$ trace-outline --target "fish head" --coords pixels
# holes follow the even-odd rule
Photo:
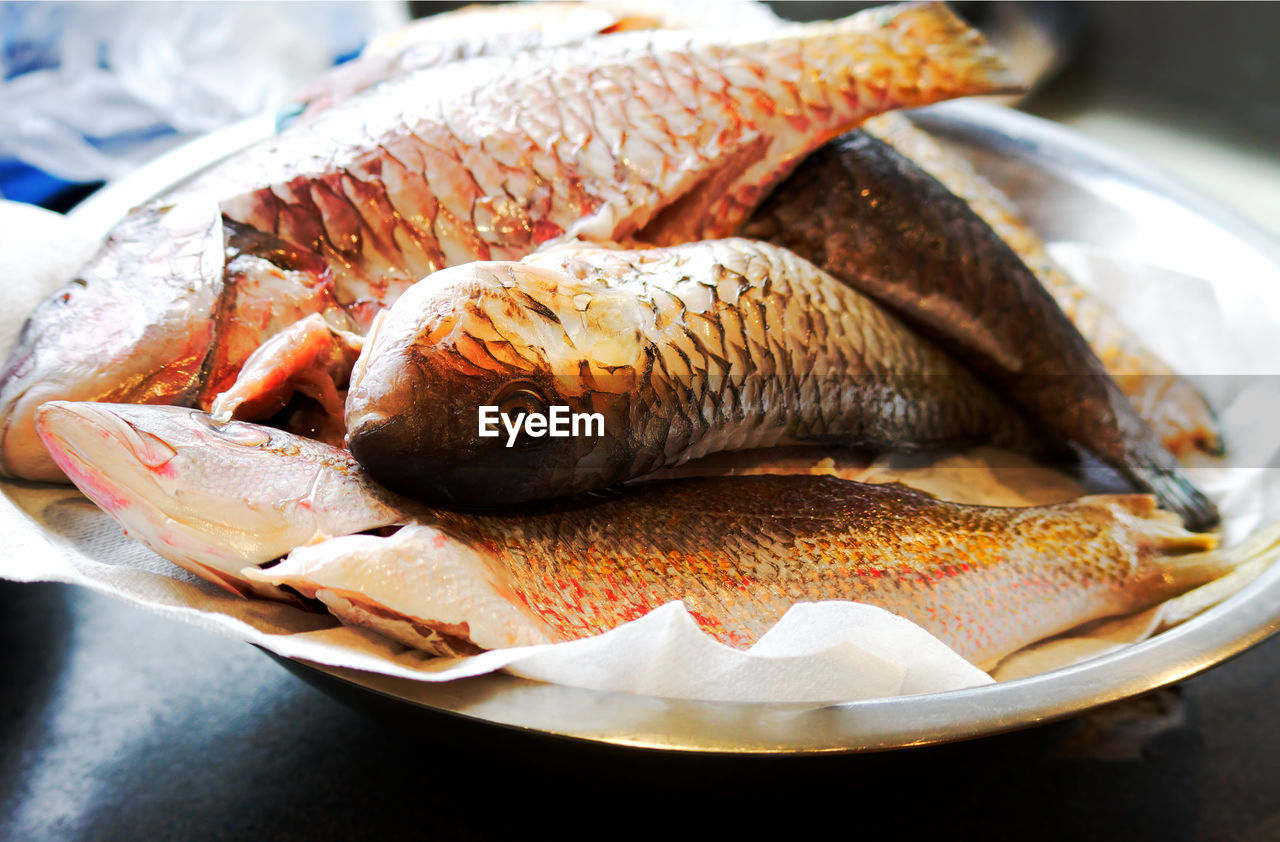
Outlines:
[[[290,434],[244,422],[215,423],[203,412],[181,407],[54,401],[39,407],[34,426],[56,465],[91,499],[124,526],[126,532],[164,557],[240,594],[257,589],[239,574],[244,567],[277,558],[314,537],[315,520],[307,518],[320,467],[304,448],[314,443],[317,451],[342,452],[316,443],[301,442]]]
[[[36,430],[61,470],[111,515],[135,504],[164,500],[165,516],[190,514],[203,519],[211,516],[203,490],[208,486],[207,465],[217,465],[219,470],[234,469],[236,459],[219,459],[188,462],[187,455],[202,446],[222,451],[263,445],[269,438],[262,428],[238,422],[220,426],[208,420],[202,425],[194,424],[190,410],[175,407],[60,401],[44,403],[36,413]],[[222,488],[227,484],[219,477],[214,484]]]
[[[140,209],[118,226],[102,249],[77,277],[45,299],[27,319],[0,377],[0,475],[61,482],[65,479],[36,435],[35,420],[39,406],[50,400],[83,400],[146,403],[179,403],[194,390],[213,338],[212,316],[221,291],[223,256],[221,218],[215,204],[196,203],[181,208],[153,207]]]
[[[645,354],[633,317],[620,311],[630,307],[629,296],[614,295],[605,285],[589,286],[548,269],[521,263],[478,262],[443,270],[412,287],[374,324],[354,369],[346,406],[347,446],[373,478],[395,490],[436,504],[490,506],[568,494],[611,482],[627,468],[627,450],[621,434]]]

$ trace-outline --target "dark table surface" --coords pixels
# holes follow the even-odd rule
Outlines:
[[[874,755],[779,759],[678,757],[570,744],[432,715],[404,718],[394,709],[352,709],[309,686],[254,648],[156,617],[89,591],[62,585],[0,583],[0,642],[6,655],[0,677],[0,840],[310,840],[384,838],[525,838],[539,832],[608,838],[664,826],[723,836],[834,819],[838,827],[871,840],[895,828],[945,830],[941,838],[1038,839],[1280,840],[1280,638],[1175,689],[1101,711],[1086,718],[960,745]]]

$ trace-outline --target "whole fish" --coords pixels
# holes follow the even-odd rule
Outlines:
[[[966,159],[944,148],[932,136],[901,115],[885,114],[869,120],[862,128],[909,159],[969,205],[1018,256],[1084,336],[1113,379],[1129,397],[1141,417],[1160,435],[1167,449],[1180,456],[1194,449],[1218,456],[1225,450],[1213,409],[1190,381],[1178,375],[1092,294],[1076,282],[1050,258],[1042,240],[1024,220],[1008,198],[974,170]]]
[[[427,509],[385,494],[341,450],[275,430],[235,422],[220,429],[198,411],[164,407],[53,402],[40,410],[40,434],[81,489],[157,552],[243,593],[248,580],[269,591],[279,585],[322,600],[338,617],[391,634],[412,646],[449,654],[530,643],[559,641],[600,633],[672,600],[682,600],[705,631],[731,646],[748,647],[795,602],[843,598],[880,606],[917,622],[976,664],[988,665],[1011,651],[1093,619],[1137,610],[1228,572],[1241,561],[1236,551],[1213,551],[1214,536],[1189,533],[1145,495],[1101,495],[1053,506],[1010,509],[953,504],[895,485],[873,486],[820,476],[715,477],[641,483],[516,511],[477,513]],[[389,537],[342,534],[397,523],[410,525]],[[278,566],[260,568],[294,543],[299,547]]]
[[[743,233],[789,248],[878,301],[970,367],[978,376],[1036,423],[1073,442],[1121,472],[1140,489],[1155,493],[1161,504],[1180,515],[1191,529],[1206,530],[1218,522],[1215,506],[1188,481],[1176,459],[1136,411],[1084,339],[1025,263],[966,202],[894,149],[867,132],[853,132],[810,156],[763,204]]]
[[[0,378],[0,472],[35,479],[59,479],[33,431],[34,412],[53,398],[209,405],[211,381],[232,377],[244,357],[227,353],[222,337],[237,336],[241,351],[309,313],[341,310],[357,332],[415,281],[445,266],[485,259],[517,259],[557,236],[670,243],[727,234],[739,225],[762,194],[803,156],[831,137],[882,111],[1016,86],[982,38],[939,3],[870,9],[841,21],[789,26],[761,34],[698,30],[618,34],[573,47],[454,62],[387,81],[225,161],[125,221],[82,274],[35,311]],[[68,340],[71,325],[109,324],[87,352],[84,339]],[[219,229],[235,257],[243,257],[243,272],[220,260]],[[303,299],[315,309],[295,314]]]
[[[432,502],[471,506],[499,505],[571,494],[635,478],[709,453],[808,442],[896,451],[983,442],[1030,448],[1036,438],[1006,405],[945,354],[910,331],[869,299],[784,249],[743,239],[725,239],[659,249],[628,250],[566,245],[516,262],[478,262],[443,270],[410,290],[385,312],[368,336],[352,373],[346,404],[347,445],[366,470],[390,488]],[[551,419],[560,411],[567,435],[528,427],[517,435],[518,417]],[[485,436],[486,419],[507,429]]]

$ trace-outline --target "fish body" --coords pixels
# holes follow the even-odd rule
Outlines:
[[[975,665],[989,666],[1021,647],[1098,618],[1134,612],[1202,584],[1223,572],[1210,553],[1212,537],[1188,533],[1146,495],[1099,495],[1052,507],[1013,509],[960,506],[897,485],[869,485],[815,476],[744,476],[649,482],[591,495],[577,502],[506,515],[441,513],[438,520],[387,537],[355,536],[301,548],[280,564],[247,576],[319,597],[338,612],[360,611],[403,618],[440,636],[441,654],[464,654],[505,639],[511,644],[572,640],[602,633],[672,601],[682,601],[703,630],[726,645],[745,649],[757,641],[797,602],[843,600],[875,605],[918,623]],[[464,608],[506,604],[492,626]],[[401,630],[400,640],[430,650],[434,641]],[[446,625],[436,623],[440,603],[454,607]]]
[[[980,442],[1030,447],[1036,439],[1009,408],[955,362],[867,298],[784,249],[740,238],[653,249],[628,250],[566,245],[517,262],[479,262],[444,270],[410,290],[380,318],[355,366],[346,403],[347,444],[360,463],[379,481],[410,496],[445,504],[486,507],[571,494],[631,479],[710,453],[807,442],[900,451]],[[546,415],[559,406],[570,416],[601,416],[593,434],[480,436],[486,406],[505,416]]]
[[[795,251],[881,303],[960,360],[1031,419],[1116,468],[1140,488],[1151,492],[1195,529],[1209,529],[1218,519],[1213,504],[1186,479],[1178,462],[1139,415],[1081,335],[1027,265],[966,202],[898,152],[869,133],[860,130],[814,153],[762,206],[743,234],[760,237]]]
[[[227,217],[321,254],[333,269],[339,301],[392,300],[406,287],[439,268],[475,260],[518,259],[555,237],[618,241],[634,235],[658,245],[732,233],[759,197],[803,156],[836,133],[880,112],[1008,86],[1013,82],[978,36],[939,4],[877,8],[838,21],[790,26],[764,32],[668,31],[626,33],[565,48],[521,51],[513,55],[453,62],[389,81],[324,114],[242,162],[255,172],[256,189],[221,199]]]
[[[571,639],[603,632],[670,601],[682,600],[705,631],[731,646],[748,647],[796,602],[839,599],[878,605],[919,623],[974,663],[985,665],[1022,646],[1101,616],[1137,610],[1227,572],[1237,560],[1213,550],[1213,536],[1189,533],[1145,495],[1099,495],[1053,506],[1010,509],[951,504],[897,485],[876,486],[814,476],[709,477],[639,483],[514,511],[469,512],[421,507],[379,489],[342,450],[254,425],[233,423],[218,434],[202,412],[180,408],[55,402],[41,409],[40,428],[46,442],[83,491],[163,556],[184,564],[196,557],[221,560],[219,570],[204,562],[189,568],[224,586],[237,558],[235,576],[280,597],[279,585],[322,600],[343,620],[377,628],[419,648],[444,654]],[[391,536],[342,534],[391,524],[407,525]],[[281,564],[265,566],[294,542],[297,549]]]
[[[454,62],[387,81],[220,163],[122,223],[104,252],[52,300],[70,296],[58,319],[43,304],[25,330],[0,381],[1,469],[6,475],[55,480],[61,475],[43,453],[32,423],[40,401],[56,399],[208,403],[209,365],[224,358],[222,337],[256,333],[260,341],[297,318],[338,307],[360,332],[411,284],[440,268],[474,260],[518,259],[558,236],[611,241],[634,236],[660,244],[726,234],[739,224],[760,196],[803,156],[830,137],[881,111],[1009,88],[1015,84],[989,47],[940,3],[870,9],[841,21],[791,26],[756,34],[716,31],[627,33],[570,47]],[[238,322],[241,279],[230,263],[200,262],[198,272],[157,267],[149,245],[167,242],[152,220],[189,218],[262,242],[247,249],[257,281],[274,288],[270,265],[279,254],[307,255],[311,310],[296,311],[294,298],[267,295],[250,330]],[[66,324],[98,321],[137,325],[136,330],[99,336],[91,352],[67,338]],[[162,325],[179,322],[215,326],[175,345]],[[206,237],[185,238],[180,253],[209,255]],[[127,279],[158,275],[161,290]],[[132,255],[128,267],[112,262],[121,250]],[[161,389],[169,368],[185,374]],[[80,288],[87,278],[98,291],[89,296]]]

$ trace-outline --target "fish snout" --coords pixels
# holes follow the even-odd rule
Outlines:
[[[47,401],[64,398],[89,397],[76,395],[70,380],[94,372],[94,357],[84,346],[86,333],[94,328],[90,314],[101,305],[98,286],[77,278],[56,291],[39,304],[24,324],[0,376],[0,475],[47,481],[66,481],[42,444],[35,427],[38,410]]]
[[[160,436],[137,427],[111,405],[89,402],[49,401],[36,408],[35,430],[47,447],[73,451],[82,459],[96,462],[106,457],[131,456],[140,465],[153,471],[163,468],[177,455],[177,450]]]
[[[402,411],[394,412],[365,404],[357,394],[348,404],[346,444],[353,456],[370,475],[386,487],[415,498],[453,505],[484,505],[475,501],[477,490],[470,484],[454,492],[458,477],[465,479],[472,474],[459,464],[459,458],[465,458],[469,466],[472,461],[441,439],[452,439],[441,419],[422,407],[407,407]]]
[[[36,424],[41,420],[61,430],[75,424],[101,423],[106,416],[89,409],[71,411],[63,405],[105,399],[161,402],[178,399],[186,393],[202,359],[208,327],[196,328],[185,338],[192,347],[189,355],[176,360],[161,351],[162,341],[139,341],[109,333],[91,348],[93,325],[80,329],[74,328],[43,332],[38,338],[38,347],[21,356],[16,351],[0,390],[0,475],[61,483],[67,480],[44,446]],[[136,390],[121,390],[120,383],[140,383]],[[50,411],[41,409],[52,402],[56,406]]]
[[[74,403],[65,401],[49,401],[37,407],[33,415],[31,429],[48,448],[67,449],[71,442],[77,439],[83,428],[93,422],[76,411]]]
[[[531,500],[548,495],[540,491],[550,463],[545,452],[517,447],[505,448],[502,442],[478,447],[454,448],[425,438],[401,418],[370,415],[360,425],[348,431],[348,445],[352,454],[371,476],[390,489],[425,502],[451,506],[488,507]]]

